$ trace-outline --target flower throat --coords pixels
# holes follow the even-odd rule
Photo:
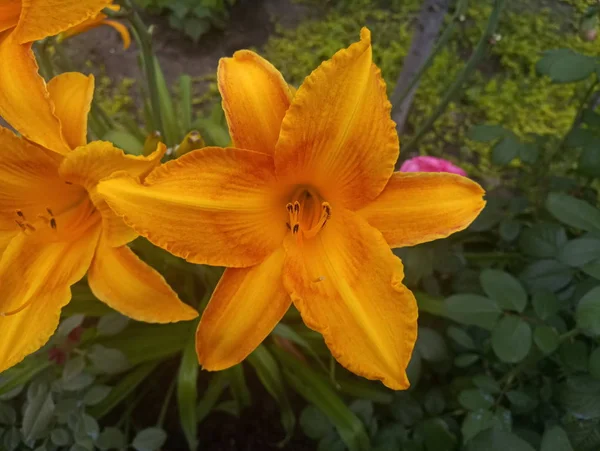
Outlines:
[[[331,207],[329,203],[323,200],[317,192],[310,188],[303,187],[298,189],[292,197],[292,201],[287,203],[286,207],[288,214],[287,228],[291,231],[293,235],[309,239],[315,237],[323,228],[331,216]]]

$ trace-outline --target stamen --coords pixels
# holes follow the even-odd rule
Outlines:
[[[331,216],[331,205],[327,202],[322,202],[322,212],[321,216],[319,220],[312,228],[308,230],[303,232],[304,237],[309,238],[316,236],[319,231],[323,228]]]
[[[21,210],[17,210],[16,212],[17,216],[18,216],[22,219],[25,220],[25,217],[22,211]]]
[[[299,225],[297,222],[293,227],[292,233],[295,234],[297,234],[299,230]]]
[[[12,311],[6,312],[0,312],[0,317],[12,316],[22,311],[32,304],[33,300],[34,302],[35,297],[32,297],[31,299],[18,308]]]
[[[56,221],[54,217],[52,217],[50,221],[50,227],[54,230],[56,230],[57,226],[57,225]]]

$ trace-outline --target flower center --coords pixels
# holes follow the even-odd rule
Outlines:
[[[293,235],[309,239],[315,237],[325,226],[331,215],[331,207],[329,203],[323,200],[317,192],[310,188],[300,187],[292,197],[292,201],[287,203],[286,207],[288,214],[288,221],[286,225]]]

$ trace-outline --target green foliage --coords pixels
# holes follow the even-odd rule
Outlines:
[[[208,32],[212,27],[220,28],[224,28],[227,24],[230,6],[234,4],[236,0],[134,0],[141,6],[155,13],[161,13],[167,15],[169,24],[173,28],[182,31],[195,42],[199,40],[201,36]]]
[[[479,165],[469,168],[471,173],[497,172],[498,168],[490,165],[488,147],[477,144],[467,138],[467,132],[476,124],[501,124],[515,136],[528,142],[529,135],[548,135],[566,133],[578,107],[572,100],[579,87],[575,84],[553,84],[550,79],[537,76],[536,65],[543,51],[567,47],[571,50],[594,56],[596,43],[582,42],[576,34],[566,31],[571,27],[564,5],[549,4],[547,9],[531,6],[529,1],[513,2],[502,18],[498,32],[502,38],[491,48],[491,58],[479,67],[460,98],[452,102],[419,147],[421,154],[460,158],[462,167],[471,159],[478,159]],[[263,55],[282,71],[288,82],[297,85],[322,61],[357,38],[357,30],[366,24],[373,31],[373,54],[391,93],[410,45],[412,34],[411,21],[418,12],[421,2],[417,0],[391,2],[390,10],[381,2],[362,0],[344,3],[328,10],[325,17],[305,22],[293,30],[278,29],[278,36],[271,38],[264,48]],[[470,2],[464,20],[446,48],[440,52],[420,82],[408,121],[408,127],[400,142],[408,142],[412,133],[424,123],[436,107],[444,92],[464,63],[456,55],[468,55],[483,29],[490,11],[489,2]],[[492,154],[493,163],[507,164],[518,155],[506,142]],[[572,13],[573,23],[579,19]]]

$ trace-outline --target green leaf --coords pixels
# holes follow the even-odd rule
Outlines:
[[[561,386],[558,395],[559,402],[565,410],[579,420],[585,420],[600,419],[600,381],[588,376],[574,376],[567,379],[566,383]]]
[[[546,355],[550,354],[556,350],[559,344],[559,336],[555,329],[549,326],[543,325],[535,327],[534,336],[534,341],[538,348]]]
[[[426,410],[429,414],[433,416],[442,414],[444,410],[446,404],[443,392],[440,387],[434,387],[426,393],[425,398],[423,404]]]
[[[546,290],[535,292],[532,298],[532,303],[537,316],[541,319],[545,320],[556,314],[560,308],[558,299],[555,294],[551,292]]]
[[[469,131],[467,135],[468,139],[479,142],[490,142],[503,137],[510,133],[501,126],[500,125],[486,124],[480,124],[472,127]]]
[[[172,100],[164,75],[159,62],[157,58],[154,58],[154,62],[156,78],[160,107],[160,114],[164,130],[165,143],[170,147],[171,147],[179,143],[181,136],[179,136],[179,129],[176,121],[176,117]]]
[[[463,421],[461,428],[461,432],[463,437],[463,441],[467,443],[481,432],[492,427],[493,425],[493,413],[488,410],[480,410],[482,409],[468,412]]]
[[[508,242],[512,242],[519,236],[521,229],[521,224],[517,221],[512,220],[510,219],[506,219],[501,222],[499,226],[499,233],[502,239]]]
[[[440,418],[430,418],[421,423],[419,429],[422,429],[425,440],[425,449],[428,451],[451,451],[455,449],[457,440],[455,435],[450,431],[448,426],[445,421]]]
[[[23,415],[22,430],[25,440],[33,440],[42,438],[47,436],[47,431],[53,418],[55,410],[55,405],[52,397],[52,393],[44,389],[39,389],[32,399],[30,399],[26,407]]]
[[[137,386],[149,376],[157,365],[158,361],[145,363],[137,367],[127,374],[121,377],[117,384],[112,389],[112,390],[105,399],[88,411],[93,417],[100,419],[108,413],[115,407],[121,403],[128,395],[134,391]]]
[[[66,338],[71,332],[82,324],[85,317],[83,314],[77,314],[69,317],[61,321],[56,333],[58,337]]]
[[[185,135],[192,130],[192,125],[191,125],[193,117],[192,102],[192,78],[188,75],[182,75],[179,77],[180,99],[180,104],[179,108],[181,119],[181,132],[182,136]]]
[[[0,425],[11,425],[15,424],[17,417],[15,409],[9,404],[0,403]]]
[[[599,379],[600,379],[600,348],[597,348],[590,354],[589,359],[589,369],[590,373],[594,378]]]
[[[546,201],[546,208],[554,217],[563,223],[572,227],[589,232],[600,231],[600,211],[588,203],[584,201],[563,193],[550,193]]]
[[[103,140],[112,142],[115,146],[125,151],[126,153],[134,155],[140,155],[144,146],[143,142],[142,142],[133,134],[123,130],[109,130],[102,138]]]
[[[340,436],[350,451],[361,451],[370,449],[370,442],[362,423],[331,388],[330,384],[317,375],[312,369],[281,349],[275,347],[274,351],[278,359],[282,363],[284,374],[294,389],[309,402],[315,405],[331,420]]]
[[[231,392],[240,409],[251,405],[251,394],[247,385],[243,367],[240,363],[226,370],[229,379]]]
[[[586,176],[595,178],[600,176],[600,150],[595,143],[584,147],[580,155],[578,164],[577,168],[580,173]]]
[[[101,450],[117,449],[121,449],[125,448],[126,444],[126,438],[124,434],[118,429],[114,427],[108,427],[101,432],[95,445]]]
[[[194,333],[188,338],[188,342],[183,352],[177,378],[177,395],[180,424],[186,438],[190,450],[194,451],[198,448],[197,431],[197,409],[196,405],[198,396],[197,387],[198,374],[199,368],[197,359],[195,346],[196,342]]]
[[[518,317],[506,315],[502,318],[492,331],[492,347],[495,353],[502,361],[510,363],[515,363],[524,359],[531,349],[532,337],[530,325]]]
[[[480,275],[480,281],[483,289],[487,296],[496,302],[502,308],[508,310],[514,310],[520,312],[524,310],[527,304],[527,293],[519,281],[511,275],[503,271],[492,269],[484,269]]]
[[[277,363],[269,351],[263,345],[259,345],[247,358],[248,362],[253,366],[262,384],[278,403],[281,411],[281,421],[285,431],[286,435],[280,445],[287,443],[291,438],[293,434],[296,421],[295,416],[289,401],[281,372]]]
[[[463,324],[474,325],[487,329],[491,329],[501,314],[501,310],[496,303],[485,297],[479,295],[469,294],[458,294],[450,297],[445,301],[446,315],[453,320]]]
[[[545,75],[551,78],[554,83],[568,83],[580,81],[586,79],[593,73],[596,68],[596,62],[595,58],[578,53],[570,49],[557,49],[544,52],[543,57],[536,63],[536,69],[541,75]]]
[[[473,340],[469,334],[464,330],[458,327],[454,326],[449,326],[446,332],[449,338],[450,338],[458,344],[464,348],[468,350],[475,350],[476,348],[475,344]]]
[[[86,393],[83,399],[83,403],[87,406],[93,406],[98,404],[104,400],[108,396],[112,389],[111,387],[102,385],[95,385],[90,388]]]
[[[454,361],[454,365],[461,368],[467,367],[471,365],[476,362],[479,358],[479,355],[471,353],[466,353],[457,356]]]
[[[524,229],[520,236],[519,243],[521,250],[526,254],[534,257],[543,258],[551,258],[556,256],[559,250],[567,240],[565,229],[557,224],[551,224],[539,223],[530,228]]]
[[[494,405],[494,397],[482,390],[478,389],[467,389],[460,392],[458,398],[459,403],[464,407],[469,410],[475,411],[478,410],[484,410],[490,408]]]
[[[209,414],[210,412],[217,403],[222,393],[228,385],[229,381],[227,374],[223,372],[214,374],[198,403],[197,408],[197,415],[198,423],[202,422]]]
[[[564,341],[560,347],[560,357],[566,367],[578,372],[587,372],[589,359],[588,352],[588,348],[585,342],[581,340],[575,340],[571,341]]]
[[[573,451],[573,447],[572,447],[566,432],[559,426],[554,426],[545,430],[543,437],[540,451]]]
[[[480,433],[474,438],[469,443],[465,449],[469,451],[535,451],[531,445],[516,435],[506,431],[496,428],[488,429]]]
[[[600,240],[592,238],[578,238],[567,242],[560,250],[558,256],[558,260],[570,266],[576,267],[580,267],[585,265],[600,258]]]
[[[70,358],[66,363],[63,369],[62,375],[62,379],[64,382],[68,382],[81,374],[85,367],[85,359],[81,356],[75,356]]]
[[[491,156],[491,160],[493,164],[501,166],[505,166],[507,165],[518,156],[521,144],[516,138],[511,135],[508,135],[499,142],[492,148]]]
[[[326,415],[313,405],[309,405],[302,410],[299,420],[300,427],[305,435],[315,440],[318,440],[326,436],[333,428],[333,426]]]
[[[592,289],[583,296],[579,302],[576,309],[575,318],[577,323],[577,327],[592,335],[600,335],[600,286]]]
[[[51,441],[54,445],[61,447],[61,446],[65,446],[71,443],[71,438],[69,432],[65,429],[59,428],[53,430],[50,435]]]
[[[419,327],[417,341],[415,347],[418,351],[424,360],[431,362],[439,362],[449,359],[448,350],[445,342],[441,334],[434,330],[426,327]]]
[[[152,428],[148,428],[141,431],[135,436],[132,446],[136,451],[155,451],[160,450],[166,441],[167,435],[164,430],[154,427]]]
[[[534,292],[547,289],[551,291],[556,292],[568,285],[571,281],[573,277],[573,270],[566,265],[555,260],[538,260],[525,268],[520,275],[520,277],[531,292]]]
[[[496,380],[489,376],[485,374],[479,374],[473,377],[473,383],[479,388],[491,394],[497,394],[501,392],[500,386]]]
[[[129,318],[117,312],[100,317],[97,327],[97,331],[99,336],[111,336],[116,335],[122,332],[126,328],[129,323]]]
[[[95,367],[102,372],[108,374],[118,374],[123,372],[130,368],[130,365],[125,354],[118,349],[110,349],[100,345],[93,345],[87,355],[90,360]]]

